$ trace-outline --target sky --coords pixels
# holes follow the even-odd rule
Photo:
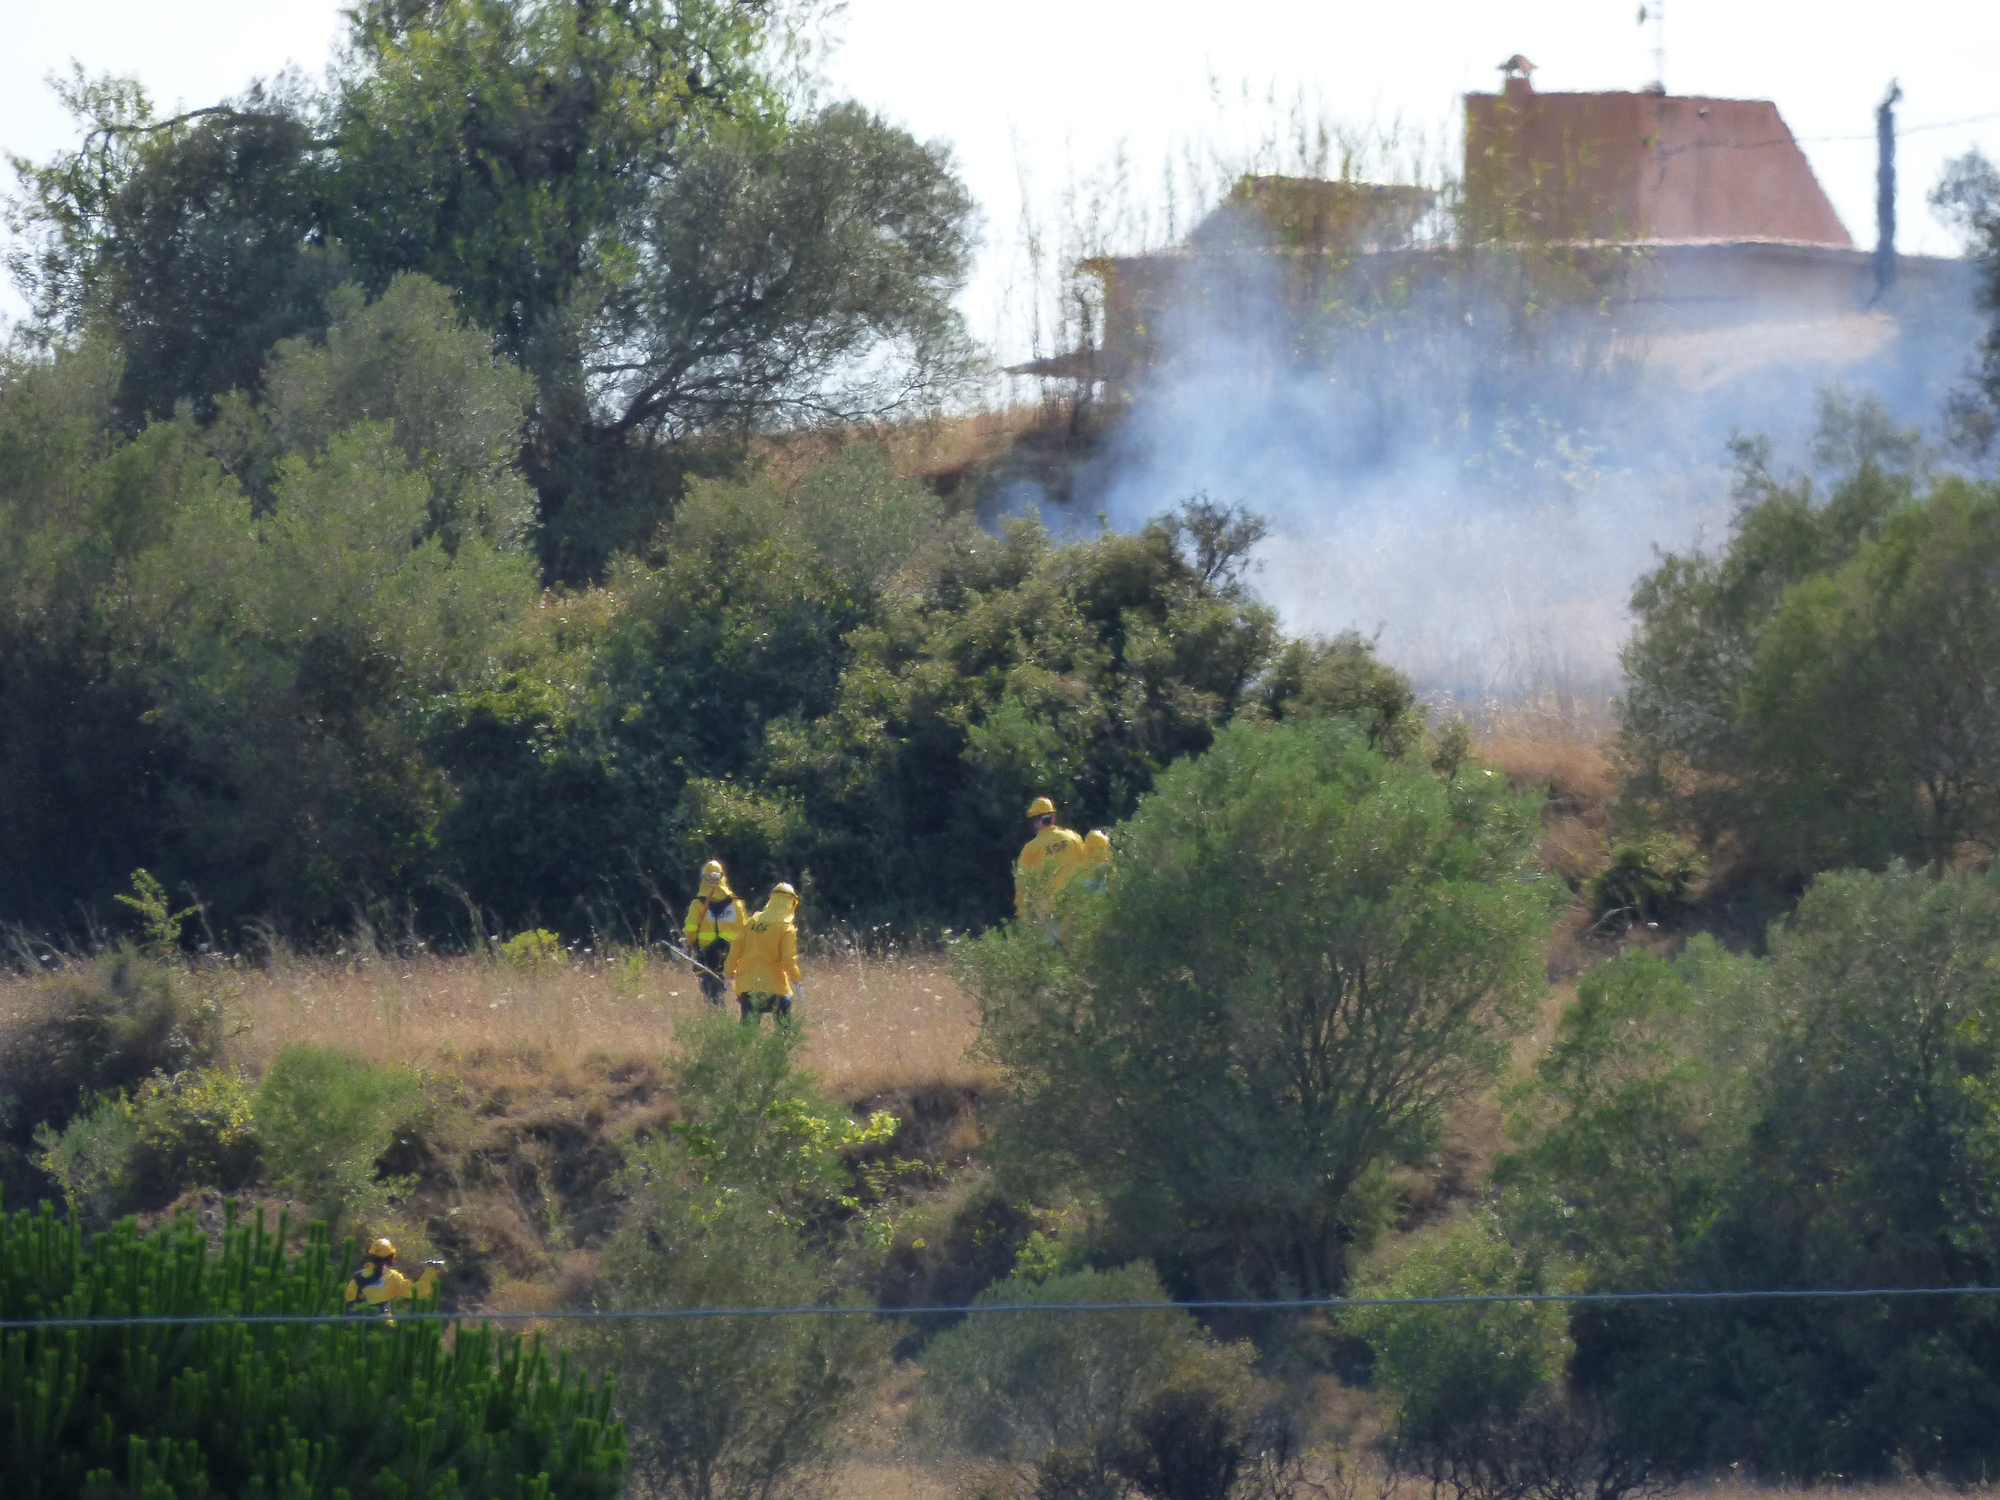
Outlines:
[[[1308,113],[1449,150],[1460,93],[1493,88],[1501,60],[1520,52],[1537,63],[1536,85],[1546,91],[1639,88],[1654,77],[1655,27],[1636,25],[1636,0],[1233,1],[1226,5],[1153,0],[850,0],[829,24],[822,60],[828,96],[856,98],[924,138],[949,141],[984,215],[983,259],[965,298],[969,324],[1005,358],[1023,353],[1022,203],[1046,225],[1066,182],[1102,177],[1121,152],[1139,183],[1156,181],[1166,160],[1192,143],[1220,144],[1226,154],[1303,99]],[[1899,245],[1906,253],[1953,253],[1956,247],[1922,201],[1944,160],[1976,143],[2000,157],[2000,5],[1957,0],[1809,4],[1801,0],[1666,0],[1665,80],[1672,93],[1774,99],[1858,244],[1874,242],[1873,110],[1892,77],[1902,83],[1904,127],[1993,116],[1905,135],[1900,146]],[[71,142],[69,122],[43,80],[70,67],[139,76],[160,106],[205,104],[290,64],[317,76],[341,24],[335,0],[92,0],[60,6],[9,4],[0,56],[0,151],[41,158]],[[19,295],[0,289],[0,314],[19,315]]]

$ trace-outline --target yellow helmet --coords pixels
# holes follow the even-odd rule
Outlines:
[[[1046,795],[1035,799],[1027,808],[1026,816],[1030,819],[1046,815],[1054,815],[1056,810],[1052,801]]]
[[[702,866],[700,877],[702,885],[715,885],[723,882],[725,875],[724,867],[719,860],[709,860]]]
[[[390,1260],[395,1258],[396,1252],[394,1244],[385,1236],[375,1239],[368,1248],[368,1257],[377,1260]]]
[[[781,882],[774,887],[766,904],[766,910],[774,910],[783,902],[783,915],[788,916],[796,912],[800,904],[796,889],[788,883]]]

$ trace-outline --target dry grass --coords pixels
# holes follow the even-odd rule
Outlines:
[[[1002,459],[1022,436],[1044,430],[1055,418],[1047,404],[1033,404],[861,428],[816,430],[771,441],[755,455],[782,481],[796,479],[852,442],[867,442],[881,447],[897,477],[919,480],[948,495],[954,492],[963,478]]]
[[[524,966],[486,958],[368,953],[308,959],[279,952],[265,964],[216,975],[233,1025],[233,1058],[257,1075],[286,1047],[303,1042],[327,1043],[376,1061],[445,1068],[472,1054],[519,1057],[531,1068],[563,1070],[590,1056],[659,1058],[673,1051],[676,1028],[706,1011],[694,973],[679,961],[657,953],[574,954],[565,963]],[[848,953],[809,960],[798,1013],[808,1029],[807,1062],[826,1086],[841,1097],[858,1098],[912,1082],[975,1083],[983,1076],[965,1056],[977,1032],[976,1012],[939,955],[927,954],[877,958]]]

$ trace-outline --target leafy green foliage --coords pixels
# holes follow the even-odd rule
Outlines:
[[[1655,922],[1683,915],[1691,904],[1695,890],[1705,871],[1705,862],[1697,850],[1686,841],[1669,834],[1657,833],[1615,841],[1609,866],[1590,880],[1588,892],[1593,915],[1601,921],[1621,915],[1630,921]]]
[[[420,1079],[406,1070],[373,1066],[326,1046],[300,1045],[285,1049],[267,1071],[257,1091],[252,1110],[256,1138],[274,1183],[332,1223],[375,1209],[389,1184],[377,1183],[376,1160],[391,1148],[398,1129],[409,1124],[422,1107]]]
[[[500,945],[498,953],[504,962],[521,968],[533,970],[560,966],[567,957],[558,935],[546,929],[534,928],[517,934]]]
[[[9,915],[53,926],[66,903],[106,899],[135,864],[156,872],[165,885],[201,889],[226,928],[256,916],[312,928],[345,921],[373,895],[407,898],[436,878],[435,831],[450,792],[422,754],[436,700],[481,681],[536,595],[531,565],[470,529],[447,550],[432,511],[434,475],[466,519],[500,516],[519,497],[474,460],[488,449],[472,396],[497,377],[484,339],[459,340],[432,288],[399,282],[396,299],[354,313],[359,332],[398,372],[380,416],[329,435],[310,457],[287,453],[275,463],[264,498],[245,493],[203,449],[224,444],[184,423],[156,424],[128,443],[106,430],[115,364],[86,351],[23,367],[0,387],[0,448],[17,460],[0,479],[0,523],[10,590],[0,629],[17,670],[1,678],[0,758],[15,775],[0,791],[0,811],[21,813],[22,862],[2,876]],[[338,338],[318,368],[336,406],[369,360]],[[286,377],[267,411],[283,423],[305,353],[293,350],[277,362]],[[425,422],[463,427],[469,447],[432,449]],[[416,469],[396,433],[423,445]],[[124,865],[116,883],[105,878],[111,856]],[[500,425],[518,433],[518,409]]]
[[[454,289],[476,321],[497,331],[508,354],[535,369],[536,341],[562,338],[565,321],[632,252],[622,222],[704,129],[726,118],[775,127],[775,100],[756,66],[766,38],[763,7],[724,0],[662,5],[531,4],[526,0],[369,0],[356,8],[332,103],[338,145],[326,173],[336,232],[355,260],[381,278],[414,270]]]
[[[760,426],[785,415],[882,417],[943,393],[971,364],[959,319],[948,303],[970,265],[972,203],[941,144],[924,145],[854,104],[835,104],[790,122],[773,142],[763,129],[728,128],[707,135],[648,196],[628,223],[636,264],[608,296],[595,336],[604,350],[602,392],[627,430],[678,436],[723,425]]]
[[[516,1500],[613,1500],[623,1479],[623,1432],[610,1418],[610,1393],[553,1368],[540,1347],[482,1329],[459,1328],[448,1341],[443,1323],[368,1319],[328,1326],[235,1323],[231,1314],[337,1314],[345,1272],[316,1225],[301,1256],[286,1253],[284,1221],[276,1234],[230,1225],[218,1253],[192,1221],[176,1221],[142,1236],[131,1221],[88,1239],[45,1207],[0,1218],[0,1318],[212,1315],[224,1320],[194,1327],[16,1331],[0,1335],[0,1416],[12,1438],[0,1451],[0,1489],[23,1500],[132,1495],[188,1500],[211,1494],[280,1494],[329,1500],[345,1495],[424,1495],[456,1500],[495,1495]]]
[[[133,894],[120,893],[113,898],[137,914],[144,936],[142,950],[150,957],[162,959],[179,954],[182,928],[187,918],[200,914],[197,906],[174,911],[164,888],[157,879],[144,869],[133,871],[132,882]]]
[[[9,216],[23,233],[8,267],[29,295],[46,331],[73,334],[95,327],[114,339],[124,357],[115,400],[120,425],[130,432],[188,402],[206,419],[218,397],[234,389],[255,391],[271,345],[324,327],[326,295],[343,279],[343,257],[326,244],[323,190],[314,161],[313,103],[291,80],[253,85],[239,98],[170,122],[159,120],[137,81],[85,79],[79,71],[58,90],[84,135],[80,146],[41,164],[12,160],[22,188]]]
[[[171,1075],[155,1074],[137,1089],[131,1106],[138,1133],[132,1156],[135,1193],[141,1204],[158,1204],[186,1188],[205,1186],[232,1192],[249,1182],[261,1163],[254,1123],[254,1094],[242,1073],[232,1068],[200,1068]]]
[[[2000,490],[1957,477],[1918,486],[1912,435],[1895,432],[1877,406],[1827,403],[1817,457],[1841,475],[1821,503],[1809,478],[1783,483],[1769,473],[1767,448],[1743,447],[1736,532],[1724,554],[1669,557],[1634,590],[1639,626],[1624,655],[1628,684],[1621,725],[1631,794],[1712,842],[1727,833],[1755,872],[1789,880],[1848,863],[1877,867],[1898,856],[1942,867],[1967,852],[1990,852],[2000,835],[2000,740],[1988,701],[1996,624],[1987,582],[2000,542]]]
[[[1968,844],[1988,854],[2000,846],[2000,686],[2000,612],[1992,582],[2000,565],[2000,487],[1951,478],[1937,483],[1922,501],[1897,510],[1846,564],[1790,588],[1759,642],[1755,662],[1743,685],[1739,713],[1755,764],[1775,783],[1770,804],[1794,833],[1806,869],[1850,861],[1874,865],[1896,855],[1944,867]]]
[[[1462,1307],[1358,1308],[1346,1315],[1350,1329],[1368,1342],[1374,1356],[1373,1380],[1390,1398],[1398,1445],[1417,1450],[1446,1446],[1467,1427],[1516,1420],[1534,1394],[1562,1378],[1570,1351],[1565,1311],[1553,1304],[1506,1303]],[[1553,1290],[1547,1270],[1509,1242],[1502,1225],[1489,1213],[1475,1212],[1428,1227],[1396,1247],[1388,1264],[1371,1263],[1355,1283],[1356,1296],[1380,1298],[1434,1297]]]
[[[1585,988],[1512,1133],[1527,1146],[1504,1166],[1516,1228],[1566,1250],[1594,1286],[1965,1286],[1999,1274],[1989,1177],[2000,1126],[1992,1086],[2000,979],[2000,891],[1989,879],[1930,879],[1895,866],[1888,873],[1822,875],[1787,926],[1773,929],[1768,960],[1732,958],[1701,942],[1675,963],[1625,958]],[[1602,1309],[1576,1315],[1580,1375],[1652,1460],[1684,1474],[1731,1461],[1792,1479],[1883,1474],[1900,1467],[1961,1479],[1991,1469],[1994,1427],[1980,1415],[2000,1400],[2000,1371],[1990,1357],[1992,1309],[1943,1299],[1886,1306],[1751,1303],[1696,1309]]]
[[[473,533],[503,550],[518,543],[533,523],[534,498],[518,471],[523,424],[535,393],[534,380],[495,353],[490,335],[462,324],[449,291],[420,275],[400,274],[371,302],[354,285],[340,287],[329,299],[323,338],[286,340],[273,348],[263,375],[264,402],[255,406],[240,392],[231,394],[206,438],[260,505],[272,502],[271,484],[286,454],[315,457],[338,435],[368,420],[386,420],[411,469],[422,475],[430,493],[426,534],[436,534],[454,554],[463,536]]]
[[[609,1306],[799,1306],[832,1298],[844,1216],[855,1207],[841,1153],[888,1138],[898,1122],[882,1114],[859,1126],[796,1068],[797,1031],[763,1033],[720,1020],[695,1026],[672,1078],[685,1118],[633,1150],[624,1180],[630,1198],[622,1224],[602,1253],[599,1294]],[[615,1369],[632,1439],[633,1467],[657,1493],[697,1500],[748,1494],[792,1493],[821,1476],[842,1443],[842,1425],[887,1357],[891,1331],[869,1318],[834,1316],[618,1323],[589,1342],[594,1355]]]
[[[131,1095],[153,1074],[169,1076],[218,1062],[223,1042],[221,1010],[176,970],[129,949],[73,961],[26,984],[20,1024],[11,1032],[0,1073],[0,1095],[6,1096],[6,1138],[23,1145],[36,1125],[47,1123],[57,1128],[97,1098]]]
[[[1102,900],[1076,902],[1069,953],[1022,929],[991,933],[962,950],[961,974],[982,1005],[982,1044],[1010,1075],[1001,1148],[1039,1173],[1077,1178],[1103,1196],[1120,1233],[1205,1290],[1323,1293],[1345,1285],[1350,1247],[1375,1229],[1371,1173],[1425,1151],[1448,1103],[1491,1075],[1537,984],[1550,894],[1533,875],[1534,804],[1482,770],[1447,780],[1372,750],[1352,723],[1312,719],[1274,726],[1230,725],[1206,754],[1171,767],[1120,833],[1119,874]]]
[[[34,1162],[59,1188],[70,1212],[92,1228],[101,1228],[131,1208],[132,1191],[132,1159],[138,1144],[139,1130],[131,1104],[120,1095],[102,1097],[69,1120],[59,1131],[46,1123],[35,1128],[34,1143],[40,1152]]]
[[[934,1443],[978,1456],[1034,1466],[1050,1479],[1067,1469],[1083,1470],[1078,1477],[1103,1492],[1139,1428],[1168,1392],[1185,1400],[1199,1390],[1230,1390],[1240,1400],[1255,1397],[1247,1346],[1220,1346],[1208,1340],[1188,1313],[1164,1309],[1155,1311],[975,1315],[931,1340],[925,1351],[919,1423]],[[1140,1262],[1114,1271],[1085,1270],[1044,1279],[1017,1274],[979,1294],[976,1304],[1120,1303],[1162,1301],[1166,1294],[1153,1270]],[[1159,1464],[1164,1443],[1142,1444],[1136,1462]]]
[[[156,1071],[130,1096],[121,1091],[100,1094],[59,1129],[46,1121],[34,1131],[35,1166],[58,1187],[70,1209],[88,1228],[101,1228],[128,1211],[158,1207],[186,1188],[203,1186],[234,1190],[248,1182],[259,1166],[258,1146],[252,1128],[252,1094],[239,1072],[201,1067],[170,1076]]]

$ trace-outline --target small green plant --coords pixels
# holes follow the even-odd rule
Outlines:
[[[418,1113],[422,1103],[420,1079],[408,1069],[374,1066],[329,1047],[306,1045],[286,1049],[268,1071],[252,1103],[254,1128],[274,1184],[336,1225],[347,1217],[381,1209],[381,1200],[397,1191],[403,1184],[377,1178],[376,1161],[393,1143],[397,1129]]]
[[[567,956],[559,938],[556,934],[545,929],[536,928],[518,933],[500,945],[500,954],[504,962],[517,967],[534,969],[558,966],[565,962]]]
[[[1681,916],[1691,905],[1707,869],[1700,853],[1687,841],[1661,832],[1614,843],[1610,866],[1589,883],[1593,914],[1601,921],[1621,915],[1632,921],[1655,922]]]
[[[187,919],[199,915],[200,908],[196,906],[174,912],[161,883],[144,868],[138,868],[131,875],[133,894],[117,893],[114,899],[139,914],[143,935],[142,950],[152,957],[164,959],[180,952],[182,928]]]
[[[234,1190],[252,1178],[260,1160],[253,1119],[253,1094],[243,1076],[234,1069],[204,1067],[169,1076],[157,1074],[141,1086],[132,1104],[138,1133],[133,1161],[135,1186],[141,1199],[165,1199],[186,1188],[201,1186]]]
[[[59,1186],[69,1210],[90,1228],[101,1228],[131,1208],[135,1155],[140,1129],[132,1105],[122,1094],[102,1097],[59,1130],[45,1122],[36,1128],[33,1139],[40,1152],[34,1162]]]

